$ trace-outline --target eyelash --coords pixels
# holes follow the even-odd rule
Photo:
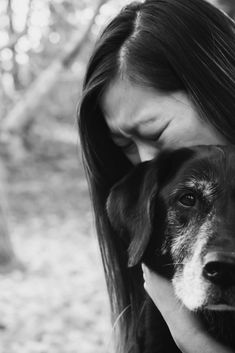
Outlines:
[[[150,138],[147,140],[153,143],[157,143],[159,139],[161,134],[158,134],[158,135],[152,138]]]
[[[166,127],[163,128],[165,129],[162,129],[159,133],[154,136],[155,137],[150,139],[151,141],[156,143],[157,141],[158,143],[158,139],[159,140],[166,129]],[[167,126],[169,125],[168,123]]]
[[[120,146],[122,149],[123,150],[127,152],[129,150],[134,147],[135,144],[132,142],[130,142],[125,145],[120,145]],[[162,131],[155,136],[151,138],[145,139],[153,143],[157,143],[161,135],[162,135],[163,131]]]
[[[123,151],[127,152],[131,150],[129,149],[131,149],[136,145],[132,142],[129,143],[125,145],[119,147],[121,147]]]

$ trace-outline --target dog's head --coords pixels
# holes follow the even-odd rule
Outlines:
[[[126,244],[129,262],[128,266],[133,266],[143,261],[153,269],[171,278],[177,296],[191,311],[206,308],[216,310],[227,310],[235,308],[235,149],[231,147],[213,146],[196,146],[191,148],[184,148],[173,151],[164,152],[155,160],[142,163],[134,168],[127,176],[112,189],[107,202],[107,210],[111,224]]]

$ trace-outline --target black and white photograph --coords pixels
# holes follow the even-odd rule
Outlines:
[[[0,353],[235,353],[235,0],[0,0]]]

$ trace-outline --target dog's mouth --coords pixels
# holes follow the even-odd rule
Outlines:
[[[222,298],[222,295],[220,299],[218,298],[215,302],[215,300],[211,303],[209,303],[205,304],[204,309],[212,311],[235,311],[235,304],[234,300],[231,301],[232,298],[229,299],[231,300],[225,299],[227,298]]]
[[[235,312],[235,286],[227,287],[220,286],[214,283],[210,282],[202,276],[202,271],[198,271],[198,266],[191,266],[189,265],[184,267],[184,270],[176,272],[172,280],[173,285],[176,295],[189,310],[196,311],[226,311]],[[192,270],[197,269],[194,271]]]
[[[221,303],[223,302],[216,304],[210,304],[205,306],[205,309],[211,311],[235,311],[235,305],[233,306],[226,303]]]

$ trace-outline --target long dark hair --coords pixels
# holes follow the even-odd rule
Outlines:
[[[131,164],[117,146],[113,143],[104,119],[100,102],[104,91],[115,77],[124,77],[142,86],[148,86],[164,92],[185,91],[193,102],[198,113],[226,137],[229,142],[235,143],[235,27],[233,21],[213,6],[203,0],[147,0],[142,3],[134,2],[124,8],[104,30],[97,42],[87,68],[79,112],[79,129],[84,163],[95,213],[97,231],[111,305],[113,323],[117,319],[116,327],[118,352],[127,353],[139,353],[136,336],[140,312],[144,296],[141,270],[139,265],[132,269],[127,269],[126,247],[111,228],[107,219],[105,208],[106,199],[111,187],[131,169]]]

